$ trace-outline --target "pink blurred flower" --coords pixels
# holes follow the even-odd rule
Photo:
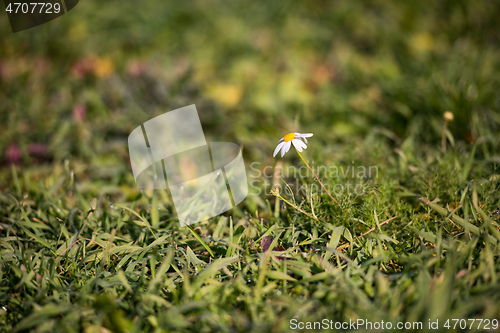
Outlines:
[[[47,150],[47,148],[45,144],[39,143],[33,143],[29,145],[28,146],[28,152],[30,155],[39,156],[43,156],[46,154]]]
[[[137,60],[129,62],[129,63],[127,67],[127,73],[131,76],[135,77],[139,77],[145,74],[147,70],[147,67],[145,63]]]
[[[85,120],[86,110],[86,106],[83,104],[77,104],[73,107],[72,114],[73,120],[78,123],[80,123],[84,121]]]
[[[93,69],[93,65],[94,59],[91,57],[85,57],[87,58],[78,59],[72,66],[70,71],[73,76],[79,79],[85,77],[91,73]]]
[[[5,158],[8,164],[19,164],[21,160],[22,155],[19,146],[15,142],[10,144],[10,146],[6,149],[5,154]]]

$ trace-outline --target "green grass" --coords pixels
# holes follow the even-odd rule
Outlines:
[[[6,19],[0,25],[0,332],[71,332],[242,331],[265,332],[289,331],[292,317],[302,321],[345,321],[362,319],[374,322],[422,322],[425,331],[429,321],[439,320],[439,332],[448,319],[500,319],[500,71],[499,10],[494,1],[437,2],[424,6],[410,2],[328,3],[319,1],[258,4],[212,0],[185,4],[150,1],[138,7],[134,4],[81,2],[73,11],[51,23],[13,35]],[[134,181],[127,151],[127,135],[138,125],[161,113],[195,103],[208,140],[240,143],[250,181],[257,180],[245,201],[231,211],[189,228],[181,228],[170,197],[165,191],[140,191]],[[318,190],[314,176],[272,179],[278,159],[271,158],[276,142],[289,131],[314,132],[303,155],[310,164],[329,167],[376,166],[378,173],[368,177],[321,174],[325,185],[363,183],[365,190],[361,196],[343,192],[334,204],[327,194],[296,192],[296,183]],[[283,193],[285,199],[318,218],[319,223],[268,193],[275,181],[294,190]],[[261,252],[261,240],[267,236],[286,251]],[[293,150],[283,158],[283,169],[302,164]],[[455,119],[444,128],[443,112],[452,111]],[[446,153],[442,149],[443,134],[447,144]]]

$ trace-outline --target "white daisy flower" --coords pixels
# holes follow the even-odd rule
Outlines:
[[[293,144],[296,149],[301,152],[308,147],[306,145],[307,141],[306,137],[311,137],[314,135],[311,133],[302,134],[300,133],[289,133],[282,138],[279,142],[274,152],[273,157],[275,157],[281,148],[281,157],[283,157],[289,150],[292,144]]]

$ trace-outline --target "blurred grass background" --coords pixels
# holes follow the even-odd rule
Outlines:
[[[140,5],[111,2],[100,4],[81,2],[77,11],[48,24],[16,34],[10,33],[6,16],[1,24],[1,146],[5,149],[14,144],[20,148],[23,163],[31,164],[30,145],[39,144],[47,146],[43,159],[59,162],[68,157],[87,161],[119,151],[126,158],[123,141],[136,125],[161,113],[190,104],[196,104],[208,136],[218,139],[238,139],[251,159],[267,160],[277,138],[292,130],[312,131],[330,149],[373,132],[384,134],[397,144],[411,136],[419,144],[433,143],[441,137],[441,114],[449,109],[456,115],[450,129],[458,140],[472,142],[475,137],[487,135],[474,127],[474,120],[488,123],[493,133],[499,121],[500,83],[496,73],[499,69],[497,7],[494,2],[438,1],[427,4],[374,1],[364,4],[344,2],[294,1],[272,4],[197,1],[187,4],[165,4],[152,1]]]
[[[326,206],[324,214],[336,226],[342,225],[359,234],[363,226],[348,222],[350,218],[367,219],[377,209],[389,218],[396,215],[402,220],[393,229],[401,242],[415,242],[415,232],[396,228],[415,219],[416,213],[424,227],[438,233],[439,227],[424,224],[435,219],[413,198],[418,194],[439,199],[455,208],[470,194],[470,209],[481,206],[491,220],[498,221],[500,94],[500,9],[496,1],[370,1],[364,2],[340,1],[228,2],[215,0],[186,2],[157,2],[81,1],[76,8],[59,19],[13,35],[5,12],[0,15],[0,185],[2,192],[2,236],[9,237],[15,221],[25,219],[17,208],[22,200],[33,209],[29,215],[47,211],[47,201],[59,206],[65,213],[56,217],[67,222],[73,209],[100,210],[94,220],[96,230],[109,233],[122,222],[105,211],[112,203],[129,202],[148,219],[151,198],[140,193],[133,180],[127,148],[127,135],[146,120],[179,107],[196,104],[207,140],[235,142],[242,146],[247,166],[257,160],[260,169],[276,164],[271,155],[277,141],[289,131],[314,132],[305,156],[325,165],[378,165],[381,177],[373,180],[374,191],[384,192],[376,203],[364,198],[344,198],[344,214]],[[235,226],[246,224],[250,213],[285,226],[291,212],[275,211],[265,200],[274,201],[266,194],[251,196],[235,211]],[[3,282],[1,302],[7,304],[13,293],[22,302],[14,307],[20,316],[2,317],[7,330],[31,313],[33,305],[22,303],[26,296],[13,290],[27,278],[14,282]],[[135,329],[160,327],[187,328],[183,324],[157,324],[141,313]],[[444,111],[452,111],[454,119],[448,126],[448,153],[441,152]],[[168,227],[173,213],[168,197],[161,198],[166,210],[159,217]],[[240,318],[226,324],[233,329],[257,329]],[[250,304],[240,310],[257,323],[255,309]],[[136,230],[141,246],[148,247],[152,240]],[[498,274],[498,244],[494,252],[493,275]],[[246,234],[255,240],[268,229],[258,229]],[[54,234],[72,239],[73,234],[54,229]],[[120,324],[98,322],[116,332]],[[23,243],[25,251],[37,253],[33,244]],[[213,220],[207,230],[219,229],[219,220]],[[349,304],[337,318],[349,317]],[[300,162],[286,155],[285,165]],[[126,316],[131,322],[136,314],[129,308]],[[491,288],[498,287],[497,277],[489,280]],[[220,235],[234,232],[228,225]],[[190,234],[175,231],[182,240]],[[470,217],[483,221],[480,212]],[[498,302],[498,295],[491,296],[491,302]],[[304,227],[316,237],[311,226]],[[477,190],[470,181],[478,180]],[[285,326],[273,326],[278,332]],[[195,256],[204,250],[199,246]]]

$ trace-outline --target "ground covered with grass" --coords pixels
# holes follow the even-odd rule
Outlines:
[[[410,330],[429,330],[429,322],[439,321],[438,331],[460,331],[464,325],[451,319],[467,319],[467,330],[488,331],[485,320],[500,319],[500,59],[499,10],[494,1],[443,1],[430,4],[372,1],[364,4],[347,1],[272,2],[265,4],[211,0],[167,4],[157,0],[138,5],[113,1],[100,4],[84,1],[63,17],[28,31],[12,34],[7,19],[0,21],[0,332],[132,332],[235,331],[278,332],[291,330],[290,320],[347,322],[361,319],[369,322],[412,323]],[[180,226],[168,192],[140,190],[134,182],[127,149],[127,135],[137,126],[161,113],[195,103],[208,141],[236,142],[242,146],[250,188],[249,196],[233,210],[189,228]],[[271,157],[276,144],[287,132],[313,132],[303,156],[317,170],[323,183],[334,190],[335,204],[309,172],[293,173],[302,163],[293,150],[282,159]],[[277,184],[282,196],[300,211],[268,193]]]

